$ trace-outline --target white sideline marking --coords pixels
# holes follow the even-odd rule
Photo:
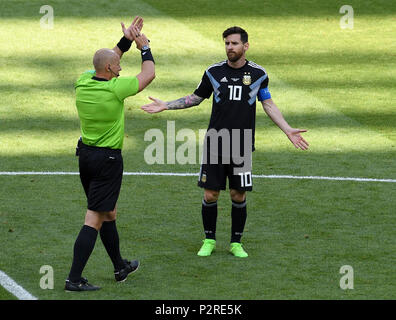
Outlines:
[[[253,175],[253,177],[257,178],[288,179],[298,179],[325,180],[346,181],[368,182],[381,182],[396,183],[396,179],[386,179],[368,178],[346,177],[338,177],[316,176],[303,176],[281,175]]]
[[[39,300],[34,296],[32,295],[19,285],[12,279],[6,274],[4,272],[0,270],[0,285],[5,288],[5,289],[16,297],[20,300]]]
[[[348,181],[365,182],[379,182],[396,183],[396,179],[386,179],[370,178],[348,177],[338,177],[316,176],[304,176],[282,175],[253,175],[254,178],[279,179],[295,179],[318,180]],[[198,173],[183,173],[161,172],[124,172],[123,175],[148,176],[198,176]],[[79,175],[79,172],[42,172],[23,171],[19,172],[0,172],[0,176],[3,175],[8,175],[12,176],[21,175]]]

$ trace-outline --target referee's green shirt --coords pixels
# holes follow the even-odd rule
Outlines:
[[[122,149],[124,136],[124,99],[129,96],[135,95],[138,91],[139,84],[137,77],[115,77],[108,81],[101,81],[92,79],[95,75],[95,71],[87,71],[81,75],[75,84],[76,94],[76,106],[80,120],[82,139],[83,143],[87,145],[101,147],[106,147],[114,149]]]

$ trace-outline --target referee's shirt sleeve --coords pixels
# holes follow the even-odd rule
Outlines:
[[[202,78],[200,84],[199,82],[198,86],[194,92],[194,94],[200,97],[208,99],[211,95],[213,90],[213,88],[209,79],[205,71]]]
[[[112,89],[120,101],[122,101],[126,98],[130,96],[132,96],[138,93],[139,86],[139,82],[137,78],[138,77],[118,77],[112,79]]]

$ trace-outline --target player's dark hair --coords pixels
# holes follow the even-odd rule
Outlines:
[[[244,43],[248,42],[248,36],[247,32],[243,29],[237,26],[236,26],[226,29],[223,33],[223,39],[224,39],[228,36],[232,34],[240,34],[241,39],[242,43]]]

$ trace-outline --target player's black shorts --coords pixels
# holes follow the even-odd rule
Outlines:
[[[229,189],[234,189],[242,191],[252,191],[252,183],[251,164],[244,168],[244,164],[236,164],[231,159],[227,165],[227,161],[223,161],[219,157],[217,164],[209,163],[205,163],[201,164],[201,169],[199,175],[198,186],[202,188],[213,190],[226,190],[226,183],[227,177],[229,182]],[[243,168],[243,170],[237,170]]]
[[[107,212],[114,210],[118,199],[121,187],[123,172],[123,159],[121,154],[121,150],[117,149],[118,150],[108,148],[94,147],[81,144],[79,152],[79,164],[80,178],[87,198],[88,210]]]

